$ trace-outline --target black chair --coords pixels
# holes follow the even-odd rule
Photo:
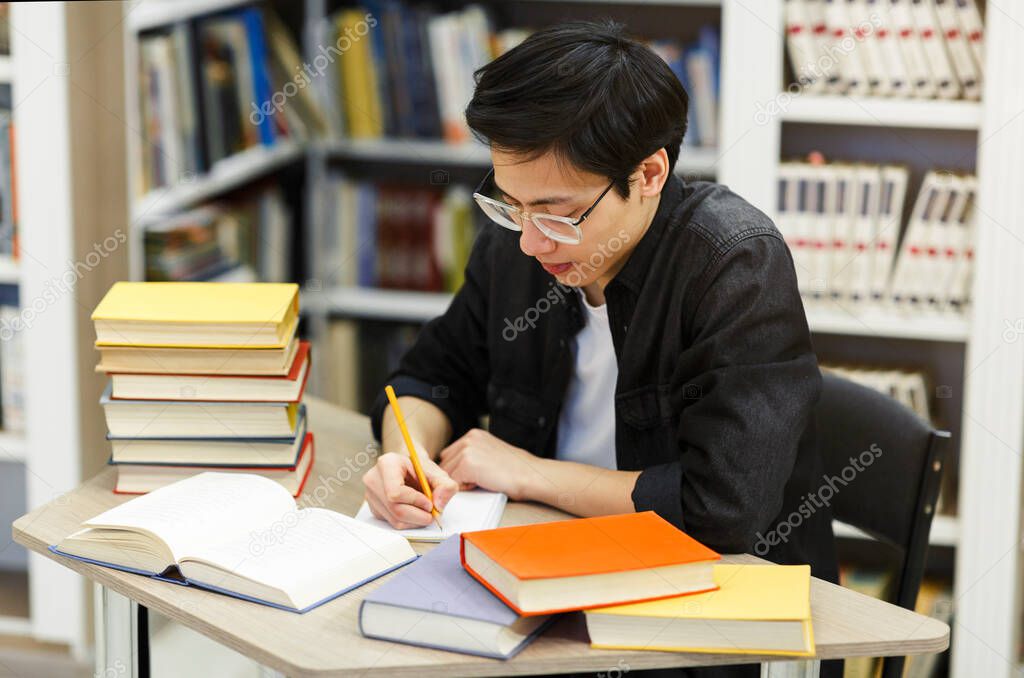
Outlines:
[[[823,373],[823,391],[814,415],[819,447],[829,477],[854,478],[844,485],[837,482],[831,505],[834,518],[861,530],[877,540],[895,547],[899,559],[888,601],[910,610],[914,609],[921,582],[929,542],[928,538],[950,441],[950,432],[935,429],[918,415],[889,396],[829,373]],[[902,674],[904,656],[883,659],[882,678],[899,678]]]

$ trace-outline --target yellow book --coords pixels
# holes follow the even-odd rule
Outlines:
[[[632,604],[586,610],[585,615],[592,648],[747,654],[774,654],[790,656],[813,656],[815,652],[810,607],[810,567],[806,565],[787,566],[718,564],[714,569],[715,580],[720,588],[715,591]]]
[[[357,36],[364,35],[360,38],[354,36],[349,47],[340,57],[340,74],[345,107],[345,115],[348,126],[348,133],[351,138],[378,138],[383,136],[383,114],[377,79],[384,76],[376,72],[372,55],[371,36],[359,30],[361,24],[365,24],[366,10],[359,8],[340,10],[336,20],[337,35]]]
[[[92,314],[97,336],[96,346],[135,346],[233,348],[283,348],[288,344],[298,321],[298,285],[290,283],[117,282],[107,293]]]

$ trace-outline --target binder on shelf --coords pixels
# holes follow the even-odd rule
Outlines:
[[[954,0],[933,0],[935,7],[935,16],[944,37],[950,60],[956,76],[963,88],[964,98],[971,100],[981,100],[981,77],[980,70],[977,66],[966,35],[962,29],[958,17],[959,12],[955,6]]]
[[[952,99],[961,96],[961,87],[955,76],[946,48],[944,36],[940,29],[934,6],[934,0],[910,0],[911,13],[936,87],[938,98]]]

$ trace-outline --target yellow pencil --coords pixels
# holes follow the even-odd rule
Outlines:
[[[440,513],[434,505],[431,489],[419,461],[418,456],[410,436],[401,410],[394,391],[391,385],[386,385],[385,391],[397,421],[408,451],[415,471],[423,492],[431,503],[431,513],[439,529],[443,529],[440,520]]]

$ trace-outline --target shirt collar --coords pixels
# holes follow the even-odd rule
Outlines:
[[[682,179],[674,173],[664,185],[658,207],[651,223],[639,242],[634,248],[622,269],[617,273],[612,282],[623,284],[635,293],[639,292],[650,269],[651,262],[658,247],[659,243],[672,214],[682,199],[683,193]]]

